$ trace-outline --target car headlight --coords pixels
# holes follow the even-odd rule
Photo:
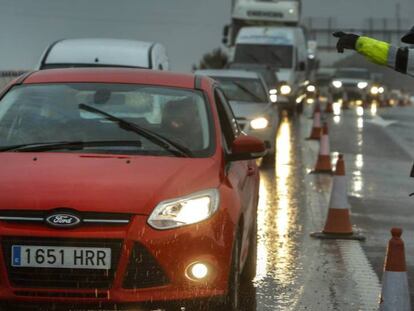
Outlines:
[[[361,89],[365,89],[368,85],[368,83],[366,82],[359,82],[357,85],[358,88]]]
[[[343,85],[341,81],[337,80],[334,80],[332,83],[332,84],[335,88],[339,88],[338,89],[342,87],[342,85]]]
[[[308,85],[307,87],[307,91],[311,93],[315,92],[316,91],[316,87],[313,85]]]
[[[267,119],[263,117],[259,117],[259,118],[254,119],[250,122],[250,126],[254,129],[257,130],[266,128],[268,126],[269,122]]]
[[[282,85],[280,89],[281,94],[284,95],[288,95],[292,92],[292,88],[288,85]]]
[[[277,89],[271,89],[270,91],[269,89],[269,94],[272,95],[278,94],[276,93],[278,92]]]
[[[162,230],[175,228],[187,225],[198,223],[208,219],[217,211],[219,204],[219,193],[217,189],[210,189],[199,192],[183,197],[165,201],[159,203],[153,211],[148,220],[148,224],[154,228]]]
[[[382,94],[386,91],[385,90],[384,87],[379,87],[378,90],[379,93]]]
[[[377,86],[373,86],[370,90],[370,93],[373,95],[377,95],[379,92],[379,88]]]

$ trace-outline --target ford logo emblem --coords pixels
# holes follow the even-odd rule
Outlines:
[[[72,214],[66,213],[56,213],[51,215],[46,218],[46,222],[50,225],[54,227],[58,227],[67,228],[73,227],[79,224],[80,224],[81,220],[80,218]]]

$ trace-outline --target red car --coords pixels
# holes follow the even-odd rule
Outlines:
[[[224,304],[226,310],[236,310],[238,306],[238,288],[242,277],[252,278],[255,274],[256,238],[256,211],[258,200],[259,175],[255,159],[263,156],[265,149],[263,142],[240,132],[228,103],[214,81],[206,77],[131,69],[92,68],[46,70],[27,74],[13,82],[0,97],[0,240],[0,301],[7,304],[14,303],[110,304],[187,301],[207,298]]]

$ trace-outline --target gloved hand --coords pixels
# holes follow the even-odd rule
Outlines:
[[[344,53],[345,48],[346,49],[350,49],[355,50],[357,41],[358,40],[360,36],[353,34],[345,33],[341,31],[339,32],[332,33],[334,37],[339,38],[337,45],[337,49],[338,53]]]

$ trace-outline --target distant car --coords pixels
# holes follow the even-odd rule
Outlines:
[[[366,69],[362,68],[338,68],[335,72],[332,78],[331,87],[331,91],[335,100],[341,99],[346,107],[353,102],[361,105],[366,103],[369,99],[369,93],[372,84],[370,72]]]
[[[77,68],[38,71],[18,79],[8,88],[0,101],[0,185],[2,193],[0,197],[1,262],[0,303],[7,303],[7,310],[18,310],[9,305],[18,302],[34,305],[41,303],[100,304],[147,303],[151,305],[205,299],[222,304],[219,310],[239,310],[239,288],[241,277],[251,279],[255,276],[257,238],[256,233],[259,175],[255,159],[264,155],[265,147],[262,141],[241,132],[229,105],[217,83],[206,77],[146,70],[111,68]]]
[[[270,158],[274,157],[276,141],[276,136],[280,118],[278,105],[277,94],[269,95],[269,91],[261,75],[255,72],[240,70],[200,70],[195,72],[196,75],[208,76],[219,82],[224,94],[229,101],[239,124],[242,130],[246,133],[264,140],[268,151],[266,157]]]
[[[335,69],[331,68],[320,68],[317,72],[315,76],[315,86],[319,95],[319,99],[323,102],[326,102],[330,100],[330,93],[332,85],[331,86],[333,76],[335,71]]]
[[[39,70],[55,68],[80,67],[128,67],[159,70],[169,70],[169,62],[165,47],[159,43],[147,42],[132,40],[114,39],[86,38],[84,39],[66,39],[57,41],[49,46],[45,51],[37,67]]]

